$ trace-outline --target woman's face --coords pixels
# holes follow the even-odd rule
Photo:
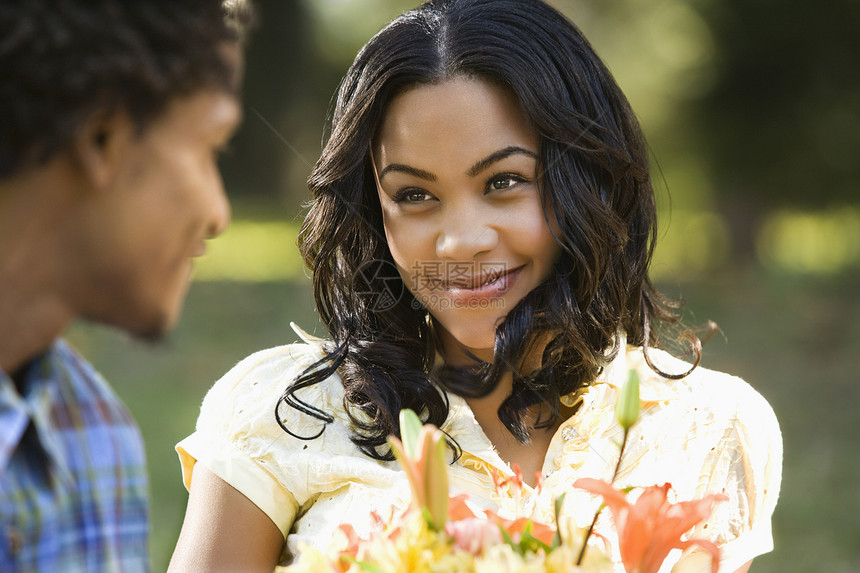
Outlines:
[[[492,360],[495,328],[511,308],[548,277],[561,251],[547,223],[536,183],[539,139],[512,93],[490,82],[459,77],[438,84],[418,86],[392,99],[373,147],[374,167],[388,246],[407,288],[433,314],[449,358],[455,360],[462,346],[484,360]]]

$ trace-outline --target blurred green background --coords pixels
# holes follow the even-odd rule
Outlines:
[[[552,2],[580,26],[612,70],[640,116],[653,152],[662,230],[652,275],[668,294],[685,298],[688,322],[716,321],[723,331],[706,346],[704,365],[745,377],[771,402],[780,420],[785,443],[783,490],[774,520],[776,551],[757,559],[753,572],[860,572],[860,447],[856,439],[860,398],[854,361],[860,353],[860,81],[860,3],[855,0],[804,2],[765,0],[602,0],[598,2],[559,0]],[[261,24],[249,45],[245,91],[245,122],[222,166],[234,205],[234,222],[199,265],[181,324],[168,340],[150,347],[98,326],[75,325],[68,337],[107,376],[136,415],[147,442],[152,487],[153,571],[165,570],[184,515],[186,498],[173,445],[193,430],[200,401],[211,384],[242,357],[256,350],[294,341],[290,320],[322,336],[295,243],[309,170],[319,153],[332,94],[356,51],[378,28],[414,3],[401,0],[258,0]]]

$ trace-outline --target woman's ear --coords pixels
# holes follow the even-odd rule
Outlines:
[[[94,190],[110,188],[115,180],[128,146],[133,141],[135,126],[126,113],[116,112],[109,115],[98,114],[92,117],[77,132],[70,147],[73,160],[77,163],[83,176]]]

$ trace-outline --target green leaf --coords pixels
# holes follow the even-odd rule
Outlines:
[[[528,553],[535,553],[540,550],[547,552],[552,548],[539,539],[531,535],[531,521],[525,527],[518,543],[515,543],[509,533],[500,524],[499,527],[504,543],[512,547],[519,555],[524,556]]]
[[[499,525],[499,527],[504,543],[510,546],[519,552],[519,549],[503,526]]]
[[[380,566],[370,563],[358,560],[352,557],[346,556],[342,556],[341,559],[345,560],[358,566],[361,570],[366,571],[369,573],[387,573]]]
[[[554,502],[554,513],[556,526],[556,530],[552,542],[552,548],[554,549],[562,544],[560,521],[560,515],[566,493],[563,493],[557,497]]]
[[[526,525],[526,526],[520,540],[520,545],[522,550],[534,553],[541,549],[547,552],[551,549],[546,543],[531,535],[532,523],[530,520]]]

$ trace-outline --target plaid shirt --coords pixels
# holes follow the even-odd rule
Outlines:
[[[147,478],[142,437],[131,416],[104,380],[63,341],[57,341],[45,354],[26,367],[21,396],[10,377],[0,369],[0,571],[5,573],[30,572],[135,572],[148,570]]]

